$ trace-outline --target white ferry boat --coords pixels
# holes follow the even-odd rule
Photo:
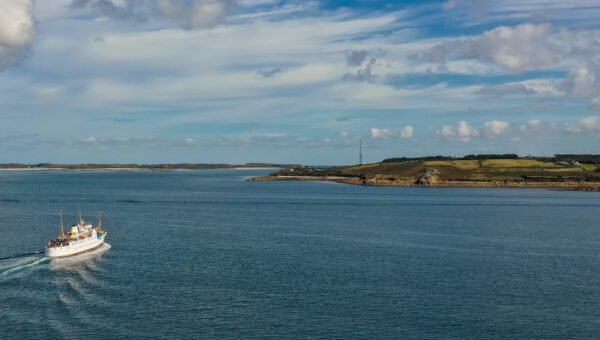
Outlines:
[[[98,226],[94,228],[90,223],[86,224],[80,216],[79,224],[73,225],[65,235],[63,224],[62,215],[62,210],[60,216],[61,236],[50,241],[46,247],[45,252],[46,256],[52,258],[59,258],[77,255],[92,251],[102,246],[104,242],[107,232],[102,229],[101,218],[100,213]]]

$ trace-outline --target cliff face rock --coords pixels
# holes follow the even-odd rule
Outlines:
[[[435,184],[439,182],[439,171],[433,168],[426,168],[423,174],[416,182],[417,185],[430,185]]]

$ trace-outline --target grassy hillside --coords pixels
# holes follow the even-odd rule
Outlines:
[[[450,182],[490,182],[494,181],[529,182],[600,182],[600,173],[597,166],[592,164],[566,165],[550,161],[531,159],[461,159],[439,160],[408,160],[394,159],[378,163],[329,168],[315,168],[305,167],[292,170],[284,170],[272,175],[297,177],[308,176],[319,176],[356,177],[364,180],[377,181],[392,181],[415,182],[425,174],[427,170],[435,175],[435,180]]]

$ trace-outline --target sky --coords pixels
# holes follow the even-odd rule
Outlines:
[[[388,157],[498,153],[549,155],[560,153],[600,153],[600,3],[596,0],[456,0],[434,1],[327,0],[319,1],[261,0],[1,0],[0,5],[0,163],[117,163],[225,163],[268,162],[337,165],[358,163],[358,143],[362,139],[364,160],[372,163]]]

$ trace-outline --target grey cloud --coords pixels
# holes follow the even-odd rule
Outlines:
[[[0,72],[11,67],[18,66],[30,56],[31,50],[30,45],[14,46],[8,46],[0,44]]]
[[[0,136],[0,140],[4,143],[14,141],[21,143],[26,140],[41,136],[38,134],[17,134],[15,135],[10,135]]]
[[[350,73],[346,73],[342,79],[349,81],[368,82],[372,83],[376,80],[377,76],[373,73],[372,68],[376,62],[375,58],[370,57],[367,62],[364,62],[362,68],[357,70],[355,74]]]
[[[467,111],[470,115],[476,116],[481,114],[482,112],[482,110],[474,108],[470,107],[472,108],[468,108]]]
[[[364,61],[369,57],[369,55],[368,51],[364,50],[354,50],[349,52],[348,52],[346,56],[347,61],[347,65],[356,67],[357,66],[361,66]]]
[[[261,76],[265,78],[271,78],[280,73],[286,70],[278,66],[278,68],[274,68],[269,70],[261,70],[257,71],[257,75]]]
[[[102,16],[106,16],[117,19],[130,19],[138,21],[142,21],[147,19],[150,13],[151,5],[148,1],[142,0],[126,0],[122,2],[117,2],[121,5],[119,5],[111,0],[72,0],[69,6],[72,9],[82,9],[89,8],[98,15]]]
[[[346,73],[342,79],[349,81],[368,82],[373,82],[376,80],[376,76],[371,69],[376,62],[376,58],[370,56],[368,51],[364,50],[353,50],[346,53],[346,61],[348,66],[355,67],[361,67],[354,73]]]
[[[448,53],[448,48],[444,45],[438,45],[434,47],[433,47],[430,52],[427,56],[428,62],[434,63],[438,63],[442,64],[446,62],[446,60]]]
[[[513,96],[524,96],[537,95],[536,91],[533,90],[526,87],[522,84],[503,84],[498,86],[486,87],[474,92],[474,94],[478,95],[494,97]]]
[[[125,118],[114,118],[113,121],[119,123],[127,123],[136,121],[135,119]]]
[[[8,16],[3,15],[0,21],[0,71],[19,64],[30,54],[30,47],[34,40],[35,36],[35,27],[32,12],[32,0],[22,0],[3,3],[0,9],[12,14]]]

